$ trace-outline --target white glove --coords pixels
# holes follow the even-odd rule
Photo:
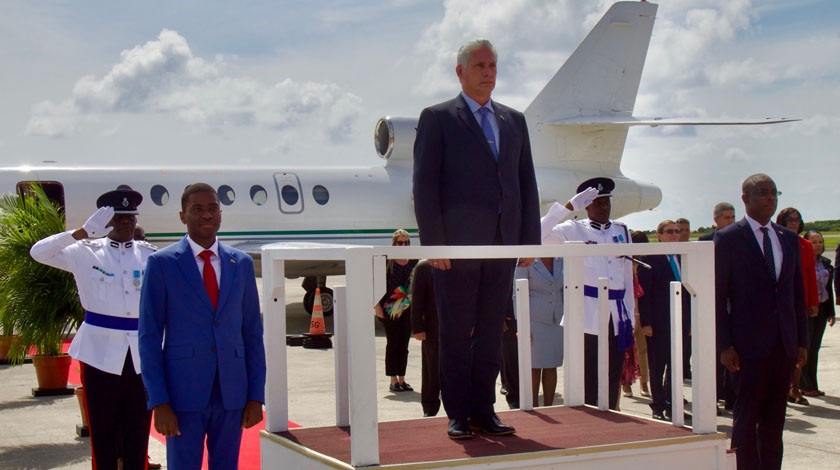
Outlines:
[[[105,206],[100,208],[88,218],[82,227],[87,233],[89,238],[98,238],[106,235],[111,231],[113,227],[107,225],[111,220],[114,214],[114,208],[109,206]]]
[[[599,189],[592,187],[590,187],[573,196],[570,200],[570,202],[574,210],[580,210],[584,209],[594,201],[598,197]]]

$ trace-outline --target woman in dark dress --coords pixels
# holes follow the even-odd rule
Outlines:
[[[805,236],[812,244],[814,250],[817,282],[819,299],[819,311],[817,316],[808,318],[808,335],[809,339],[808,360],[801,373],[800,385],[803,395],[815,397],[826,394],[818,388],[817,373],[819,351],[826,325],[833,327],[835,322],[834,296],[832,290],[834,272],[830,260],[823,255],[824,249],[824,239],[820,232],[812,230],[807,232]]]
[[[384,325],[386,335],[385,372],[390,378],[389,390],[393,392],[413,391],[412,387],[405,381],[408,353],[408,346],[411,336],[411,323],[410,300],[408,296],[411,273],[419,260],[399,259],[389,259],[387,263],[386,284],[386,291],[374,309],[375,314]],[[405,230],[399,229],[393,233],[392,246],[410,246],[410,236]]]

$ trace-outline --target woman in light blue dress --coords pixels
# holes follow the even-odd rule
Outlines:
[[[543,406],[552,406],[557,383],[557,368],[563,365],[563,327],[559,325],[563,316],[563,258],[538,258],[534,264],[527,268],[516,268],[515,279],[528,279],[529,285],[532,373],[532,389],[534,406],[538,406],[539,387],[541,382],[543,387]]]

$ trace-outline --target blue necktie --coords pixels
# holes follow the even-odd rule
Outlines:
[[[772,278],[774,282],[777,280],[776,275],[775,261],[774,258],[771,242],[769,238],[768,227],[759,227],[763,234],[763,251],[765,263],[769,270]]]
[[[676,262],[675,255],[671,254],[668,255],[670,265],[676,281],[681,282],[681,278],[679,268]]]
[[[480,107],[479,111],[481,115],[481,127],[486,139],[488,144],[497,160],[498,160],[498,149],[496,145],[495,138],[491,124],[490,124],[488,115],[491,111],[485,107]]]

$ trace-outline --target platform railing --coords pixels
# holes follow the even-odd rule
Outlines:
[[[375,343],[373,306],[385,291],[385,260],[430,258],[475,259],[533,257],[564,257],[564,406],[584,405],[584,356],[583,349],[584,257],[680,254],[682,283],[691,297],[692,371],[692,431],[697,434],[716,433],[714,270],[714,245],[710,242],[592,245],[570,242],[560,245],[534,246],[490,246],[380,247],[307,244],[302,246],[275,244],[263,247],[263,304],[267,366],[266,403],[266,431],[279,432],[288,430],[288,387],[286,352],[286,316],[284,264],[286,260],[345,260],[347,286],[334,289],[334,322],[336,369],[336,425],[351,427],[351,466],[375,465],[379,462]],[[672,416],[674,425],[683,425],[682,397],[682,351],[680,283],[672,283]],[[514,286],[520,292],[515,303],[519,315],[520,387],[520,405],[531,405],[529,336],[524,333],[530,328],[526,282]],[[599,409],[607,409],[607,335],[599,334]],[[609,312],[606,296],[606,278],[599,281],[600,332],[608,331]]]

